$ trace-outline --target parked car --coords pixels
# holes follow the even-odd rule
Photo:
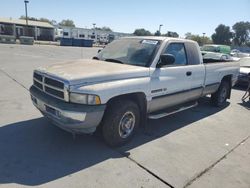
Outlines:
[[[239,62],[214,63],[213,61],[206,61],[204,64],[198,44],[192,40],[162,37],[129,37],[118,39],[109,44],[99,53],[92,59],[75,61],[43,68],[39,68],[34,71],[33,84],[30,89],[31,98],[34,104],[43,115],[47,117],[56,125],[65,130],[75,133],[94,133],[96,129],[101,130],[105,141],[110,145],[115,146],[125,144],[133,137],[138,126],[145,124],[146,118],[155,119],[161,118],[193,107],[197,105],[197,100],[201,97],[210,94],[212,103],[216,106],[221,106],[225,104],[226,100],[230,98],[231,88],[237,81],[239,70]]]
[[[203,58],[203,59],[207,59],[222,60],[232,60],[232,56],[230,54],[231,49],[230,46],[224,45],[205,45],[201,47],[201,51]]]
[[[231,50],[231,47],[226,45],[214,45],[210,44],[212,45],[205,45],[201,47],[201,51],[212,52],[220,53],[225,54],[230,54]]]
[[[221,60],[227,61],[228,60],[230,61],[235,59],[231,56],[232,55],[221,53],[213,52],[201,51],[203,58],[204,59],[210,59],[222,61]]]
[[[240,62],[240,73],[238,79],[238,84],[244,85],[248,85],[250,80],[249,81],[250,73],[250,57],[244,57],[246,58],[241,58],[239,62]]]
[[[250,54],[249,53],[245,53],[240,51],[236,49],[235,49],[233,50],[232,50],[230,54],[234,57],[238,57],[241,58],[246,57],[250,57]]]

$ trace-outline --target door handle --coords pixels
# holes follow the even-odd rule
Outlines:
[[[190,71],[186,72],[187,77],[188,76],[191,76],[193,74],[191,73],[193,72]]]

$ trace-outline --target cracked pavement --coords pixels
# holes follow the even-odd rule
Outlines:
[[[101,139],[95,136],[79,135],[74,139],[72,135],[54,126],[35,109],[31,102],[28,90],[32,82],[32,72],[36,67],[54,64],[81,58],[92,58],[99,50],[95,48],[61,47],[41,45],[29,46],[0,44],[0,83],[1,87],[0,100],[0,187],[26,187],[30,186],[47,187],[152,187],[225,187],[250,188],[250,143],[249,139],[250,133],[250,111],[242,104],[240,100],[244,93],[240,88],[233,89],[232,97],[224,108],[215,108],[209,105],[209,98],[200,99],[198,107],[157,120],[149,120],[150,134],[145,134],[141,129],[131,143],[119,148],[111,148],[105,145]]]

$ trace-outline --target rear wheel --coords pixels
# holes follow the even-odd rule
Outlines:
[[[119,146],[124,144],[131,140],[131,139],[134,135],[137,128],[139,124],[140,119],[140,115],[138,105],[132,101],[128,100],[122,100],[118,101],[114,101],[108,108],[103,120],[103,127],[102,125],[103,135],[104,139],[108,145],[115,146]]]
[[[225,105],[225,104],[230,92],[230,86],[229,82],[225,81],[222,81],[217,92],[211,95],[211,101],[214,106],[220,107],[224,105]]]

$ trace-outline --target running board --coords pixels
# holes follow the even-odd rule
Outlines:
[[[188,106],[183,106],[176,110],[168,112],[164,112],[156,114],[152,114],[147,117],[150,119],[159,119],[173,114],[189,109],[197,106],[198,104],[198,102],[193,103],[192,105]]]

